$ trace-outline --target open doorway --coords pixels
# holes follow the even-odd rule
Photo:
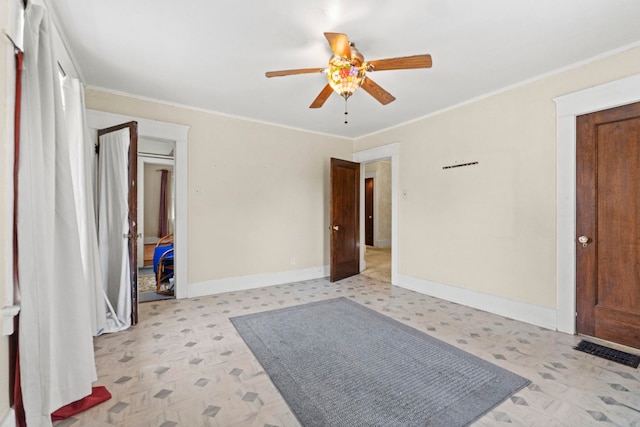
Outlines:
[[[174,259],[174,282],[175,298],[186,298],[189,292],[188,285],[188,265],[186,261],[186,253],[188,245],[187,220],[187,196],[186,192],[187,184],[188,134],[189,126],[182,125],[137,117],[111,113],[88,109],[86,115],[89,129],[98,129],[133,120],[138,123],[138,133],[139,139],[148,139],[156,141],[172,141],[175,145],[174,156],[175,222],[175,231],[174,240],[175,244]],[[139,200],[138,206],[144,208]],[[144,241],[140,240],[140,247]]]
[[[391,183],[392,173],[392,167],[391,158],[369,162],[364,164],[365,175],[364,180],[364,199],[365,245],[365,268],[362,274],[370,278],[386,282],[391,282],[392,210],[392,187]]]
[[[390,187],[391,213],[390,217],[391,231],[389,239],[390,243],[391,284],[396,285],[398,280],[398,250],[399,246],[398,221],[399,175],[399,143],[394,143],[362,151],[355,152],[353,156],[354,161],[361,163],[361,196],[360,205],[364,206],[365,201],[364,182],[367,174],[366,169],[366,163],[383,161],[390,162]],[[365,210],[361,208],[361,261],[362,271],[366,270],[365,251],[365,225],[364,214]]]
[[[138,204],[139,208],[138,217],[141,240],[137,254],[138,276],[138,296],[141,303],[155,300],[175,298],[173,290],[173,277],[169,275],[163,279],[158,279],[160,258],[154,260],[154,254],[173,245],[173,236],[175,232],[175,185],[174,164],[175,142],[148,138],[140,138],[138,153],[138,185],[139,191]],[[173,252],[167,252],[167,257],[173,258]]]

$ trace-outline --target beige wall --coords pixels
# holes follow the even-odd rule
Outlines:
[[[166,169],[170,171],[168,177],[167,199],[171,202],[171,175],[173,172],[173,168],[169,166],[160,165],[149,163],[145,163],[144,170],[144,237],[157,237],[158,227],[158,211],[160,200],[161,169]],[[168,234],[173,232],[173,227],[170,225]]]
[[[86,90],[87,108],[186,125],[190,126],[188,146],[188,188],[175,191],[187,191],[188,205],[188,283],[259,274],[276,273],[328,265],[329,158],[352,159],[352,143],[348,140],[284,128],[93,90]]]
[[[400,149],[399,190],[407,194],[399,200],[399,274],[550,308],[556,308],[556,121],[554,97],[640,73],[640,47],[535,81],[415,122],[360,139],[355,144],[355,152],[398,141]],[[443,170],[443,166],[476,161],[479,165]]]

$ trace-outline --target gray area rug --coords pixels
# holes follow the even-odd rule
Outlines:
[[[474,421],[531,381],[494,365],[346,298],[337,298],[282,309],[235,317],[230,320],[264,368],[302,425],[307,426],[403,426],[464,426]]]

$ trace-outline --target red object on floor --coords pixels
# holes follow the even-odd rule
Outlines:
[[[79,400],[64,406],[57,410],[51,415],[52,421],[57,421],[65,419],[88,409],[110,399],[112,397],[109,391],[103,386],[92,387],[92,393],[89,395]]]

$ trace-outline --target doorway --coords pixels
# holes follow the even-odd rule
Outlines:
[[[578,235],[576,273],[577,332],[623,345],[640,348],[640,270],[638,266],[640,255],[638,217],[640,202],[635,196],[640,185],[640,102],[579,116],[576,122],[576,150],[577,154],[576,183],[576,231]]]
[[[365,268],[361,274],[374,279],[386,282],[391,282],[391,226],[392,213],[391,186],[392,167],[391,159],[385,159],[364,163],[365,177],[365,198],[365,219]]]
[[[188,154],[187,145],[189,126],[146,119],[137,117],[92,110],[87,110],[86,115],[89,129],[96,129],[108,127],[114,124],[133,120],[138,123],[138,132],[139,138],[145,138],[160,141],[175,141],[174,160],[174,178],[176,191],[174,196],[175,200],[175,247],[174,274],[175,298],[187,298],[189,293],[188,284],[188,267],[186,255],[188,243],[187,224],[188,213],[187,208],[187,164]]]
[[[576,237],[576,212],[575,208],[576,198],[575,174],[576,166],[576,116],[640,101],[640,74],[625,78],[555,98],[557,119],[557,148],[556,155],[558,188],[557,193],[558,218],[557,223],[557,300],[556,327],[558,331],[576,334]]]
[[[365,246],[374,246],[374,230],[375,226],[374,221],[374,195],[375,191],[374,186],[374,177],[366,177],[365,180]]]
[[[386,187],[389,194],[390,206],[390,236],[383,238],[380,236],[376,237],[375,228],[374,229],[374,249],[377,243],[379,247],[384,246],[390,254],[390,280],[391,284],[398,285],[398,249],[399,245],[398,230],[398,208],[399,182],[399,143],[394,143],[387,145],[354,153],[354,161],[361,163],[361,196],[360,205],[365,206],[365,198],[364,181],[367,177],[367,164],[374,164],[378,162],[382,162],[388,165],[390,178],[390,184]],[[362,270],[366,270],[366,266],[365,253],[366,249],[365,240],[365,210],[361,209],[361,246],[361,261],[360,263]],[[374,199],[374,225],[376,216],[375,205]],[[374,176],[374,190],[377,184],[375,184],[377,173]],[[370,169],[375,167],[369,166]]]
[[[157,272],[154,266],[154,253],[160,239],[175,232],[175,184],[174,163],[175,141],[168,141],[149,138],[139,138],[138,161],[138,208],[139,229],[141,236],[141,243],[138,248],[137,258],[139,302],[146,302],[164,299],[171,299],[175,297],[168,292],[157,293]],[[166,202],[163,207],[163,214],[160,213],[161,199],[163,195]],[[163,175],[165,176],[163,190]],[[162,220],[163,226],[159,227]]]

